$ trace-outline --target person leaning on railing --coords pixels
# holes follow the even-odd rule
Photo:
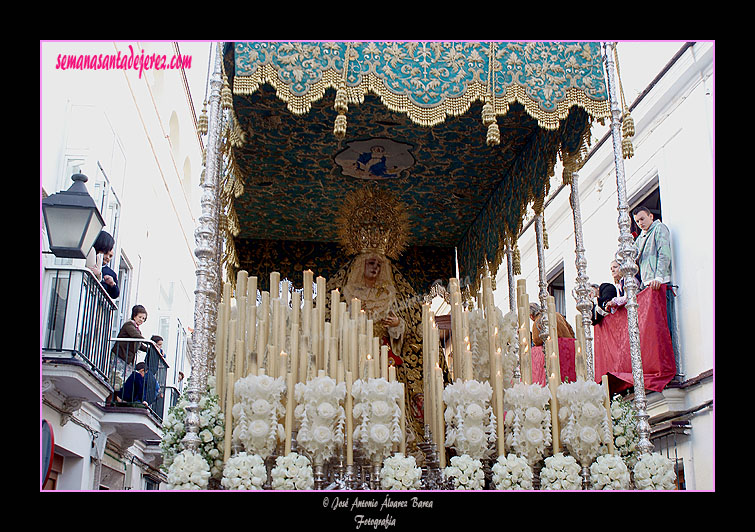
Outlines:
[[[127,341],[115,341],[111,353],[113,374],[111,378],[114,388],[118,388],[116,380],[120,376],[122,380],[126,373],[128,367],[133,366],[138,350],[147,351],[149,345],[141,342]],[[123,324],[117,336],[119,338],[144,339],[139,328],[147,319],[147,312],[144,306],[140,305],[135,305],[132,309],[131,318]]]

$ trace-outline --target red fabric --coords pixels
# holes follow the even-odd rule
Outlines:
[[[666,285],[657,290],[647,288],[637,294],[641,355],[643,364],[644,386],[646,390],[660,392],[675,375],[675,361],[666,314]],[[604,374],[609,374],[609,385],[611,393],[618,392],[634,385],[631,362],[626,308],[622,307],[615,313],[605,317],[594,329],[594,359],[595,381],[600,382]]]
[[[576,382],[575,357],[575,339],[571,338],[558,338],[559,360],[560,374],[562,382]],[[544,386],[547,385],[543,350],[543,346],[534,346],[531,351],[532,371],[532,382],[540,384]]]

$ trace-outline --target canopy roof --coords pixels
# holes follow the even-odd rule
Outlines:
[[[415,289],[435,278],[453,276],[453,248],[457,247],[460,273],[475,285],[487,262],[495,272],[508,237],[518,234],[528,203],[544,196],[557,158],[572,161],[584,146],[592,120],[610,116],[599,43],[413,42],[238,42],[225,45],[224,69],[233,92],[233,121],[227,145],[227,214],[239,267],[262,274],[274,267],[298,282],[297,271],[309,268],[325,276],[334,272],[339,208],[347,194],[370,183],[393,192],[407,207],[411,227],[407,254],[427,270]],[[345,137],[334,135],[336,89],[344,89],[348,100]],[[491,146],[486,142],[488,130],[481,117],[484,101],[493,102],[501,143]]]

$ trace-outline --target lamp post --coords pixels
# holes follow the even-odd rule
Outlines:
[[[42,209],[51,252],[57,257],[68,258],[85,258],[97,237],[105,225],[104,221],[94,201],[88,193],[85,184],[88,180],[87,176],[83,174],[74,174],[71,178],[74,182],[69,189],[52,195],[42,200]]]

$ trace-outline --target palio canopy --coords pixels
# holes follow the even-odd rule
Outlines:
[[[468,277],[474,287],[487,262],[494,271],[498,267],[507,238],[518,233],[529,202],[544,196],[557,159],[575,157],[583,146],[593,120],[610,116],[599,42],[237,42],[224,45],[224,71],[233,93],[232,120],[226,139],[225,205],[234,265],[260,275],[261,283],[273,269],[298,283],[301,270],[309,268],[327,277],[341,265],[335,221],[346,194],[371,182],[392,192],[407,206],[411,227],[409,246],[400,262],[416,289],[425,291],[433,280],[454,275],[453,258],[457,247],[460,277]],[[492,125],[483,122],[483,103],[491,101],[501,141],[489,146]],[[346,134],[334,134],[338,114],[334,105],[339,87]]]

